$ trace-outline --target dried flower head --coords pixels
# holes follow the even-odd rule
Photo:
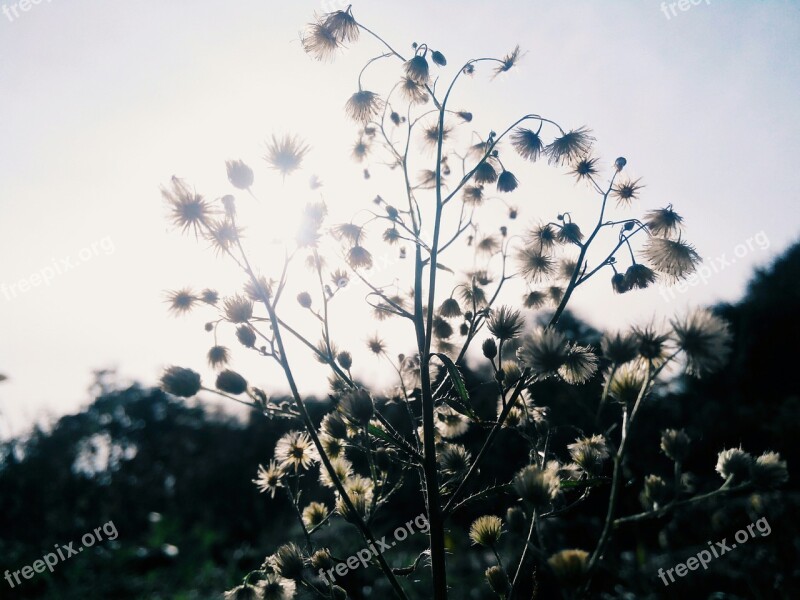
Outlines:
[[[474,520],[470,527],[469,536],[473,544],[491,547],[495,546],[502,534],[502,521],[499,517],[492,515],[484,515]]]
[[[279,139],[273,135],[270,142],[267,143],[267,153],[264,157],[270,167],[280,172],[284,178],[299,168],[305,156],[310,148],[297,136],[293,136],[288,134]]]
[[[191,310],[198,299],[189,288],[182,288],[184,289],[169,292],[167,295],[167,302],[170,304],[169,311],[177,315],[186,313]]]
[[[373,354],[380,355],[384,353],[386,348],[385,343],[379,336],[377,333],[367,340],[367,347]]]
[[[732,478],[733,483],[742,483],[750,480],[752,476],[754,460],[752,456],[740,448],[733,448],[719,452],[717,465],[715,470],[726,480]]]
[[[316,22],[314,23],[309,23],[301,36],[301,41],[304,51],[318,61],[331,61],[335,56],[336,52],[339,48],[339,41],[333,31],[322,22]]]
[[[363,268],[364,269],[368,269],[372,267],[373,261],[371,253],[362,246],[358,245],[354,245],[348,252],[347,261],[350,266],[355,269]]]
[[[271,498],[274,498],[278,488],[283,487],[282,479],[284,474],[283,470],[277,465],[276,461],[271,460],[267,469],[263,465],[259,465],[256,479],[253,482],[261,493],[269,493]]]
[[[497,180],[497,188],[498,192],[506,193],[514,191],[518,186],[518,180],[510,171],[504,170],[500,174]]]
[[[552,276],[555,268],[555,262],[552,257],[544,253],[541,247],[526,245],[517,251],[516,257],[520,274],[524,276],[530,283],[538,283]]]
[[[169,218],[173,225],[185,232],[191,229],[197,237],[204,227],[208,225],[213,212],[210,204],[201,196],[191,191],[182,180],[173,176],[171,180],[170,189],[162,186],[161,191],[163,197],[169,206],[170,210]]]
[[[656,281],[657,277],[656,273],[645,265],[638,263],[633,263],[626,271],[624,277],[625,278],[624,285],[628,290],[637,288],[640,289],[644,289]]]
[[[218,374],[215,384],[218,389],[228,394],[237,395],[241,394],[247,391],[248,383],[239,373],[228,369],[223,371]]]
[[[520,333],[524,327],[524,321],[519,311],[515,310],[508,306],[503,306],[496,310],[493,310],[487,322],[488,328],[493,335],[501,340],[508,340],[516,338]]]
[[[468,419],[448,406],[441,406],[436,409],[435,415],[437,432],[445,439],[451,439],[456,438],[466,433],[469,428],[469,423]]]
[[[616,198],[618,205],[630,205],[633,201],[638,199],[638,194],[642,187],[645,186],[639,184],[640,179],[634,180],[627,180],[616,185],[612,189],[612,194],[614,198]]]
[[[259,584],[261,595],[260,600],[291,600],[295,598],[296,588],[295,582],[291,580],[285,579],[274,573],[268,573]]]
[[[574,443],[567,446],[573,461],[585,472],[594,476],[599,475],[602,470],[603,463],[609,458],[610,454],[606,440],[603,435],[592,435],[591,437],[579,439]]]
[[[437,460],[442,471],[446,476],[459,477],[465,475],[469,469],[471,462],[471,454],[461,445],[448,443],[443,446],[441,450],[437,453]]]
[[[773,452],[766,452],[757,458],[752,466],[752,476],[753,484],[759,489],[774,489],[784,484],[788,481],[789,477],[786,461],[781,460],[780,454]]]
[[[224,600],[259,600],[263,598],[262,591],[260,586],[256,586],[245,583],[229,590],[224,593]]]
[[[358,40],[360,31],[357,23],[352,13],[351,6],[346,9],[334,11],[323,15],[321,22],[337,41],[342,42],[355,42]]]
[[[244,346],[250,348],[254,348],[256,341],[256,335],[252,328],[247,325],[240,325],[236,330],[236,336],[239,342]]]
[[[487,568],[484,574],[489,585],[494,592],[501,598],[505,598],[510,588],[510,583],[506,572],[500,567],[495,565]]]
[[[531,291],[523,297],[523,301],[526,308],[535,309],[542,307],[547,299],[547,296],[543,292],[539,291]]]
[[[583,239],[583,235],[579,227],[576,223],[568,222],[565,223],[559,228],[557,233],[558,241],[562,243],[567,243],[580,244]]]
[[[543,143],[538,133],[526,128],[518,128],[512,133],[510,137],[512,145],[519,154],[524,158],[531,161],[536,161],[542,153],[544,148]]]
[[[614,334],[607,333],[602,337],[601,346],[603,356],[615,365],[622,365],[635,359],[638,355],[638,350],[639,342],[635,335],[631,332],[625,333],[618,332]]]
[[[400,85],[400,91],[402,95],[409,104],[424,104],[428,102],[429,98],[424,86],[420,84],[410,77],[402,77]]]
[[[368,425],[374,414],[374,403],[369,393],[362,389],[350,391],[342,397],[339,404],[339,409],[345,417],[353,423],[362,426]]]
[[[319,502],[312,502],[302,510],[302,519],[307,529],[312,529],[320,525],[328,518],[329,512],[327,507],[323,504]]]
[[[636,400],[645,381],[645,371],[643,366],[637,362],[629,362],[614,370],[609,383],[609,396],[618,402],[624,405],[630,405]]]
[[[544,149],[544,153],[547,154],[549,164],[554,165],[566,165],[571,163],[588,154],[594,139],[587,128],[582,127],[575,130],[572,130],[555,139]]]
[[[543,378],[556,375],[567,359],[569,348],[565,337],[562,333],[549,328],[545,329],[541,328],[523,338],[522,344],[517,353],[519,360],[530,369],[536,375]]]
[[[658,510],[670,502],[673,493],[668,484],[660,476],[651,474],[645,477],[641,500],[645,508],[649,510]]]
[[[513,485],[516,492],[523,500],[531,504],[535,510],[547,507],[558,494],[560,489],[560,482],[556,474],[548,470],[543,470],[534,465],[528,465],[518,472],[513,479]]]
[[[727,323],[707,309],[698,309],[681,319],[676,319],[671,322],[678,345],[685,355],[686,361],[686,370],[688,374],[699,377],[711,372],[717,371],[725,365],[731,349],[732,334]]]
[[[409,60],[404,63],[404,68],[405,76],[416,83],[423,86],[427,84],[429,80],[429,66],[426,58],[422,55],[417,54]]]
[[[210,366],[213,368],[227,364],[229,360],[229,351],[227,347],[216,345],[210,348],[208,352],[207,357]]]
[[[193,370],[175,366],[165,369],[160,381],[162,389],[166,392],[175,396],[188,398],[194,396],[201,388],[201,380],[200,375]]]
[[[302,578],[305,565],[305,560],[301,550],[295,543],[291,542],[279,547],[277,551],[272,556],[270,562],[273,568],[280,576],[290,580],[298,580]]]
[[[552,555],[548,560],[548,564],[556,578],[563,587],[569,589],[575,589],[584,584],[588,571],[589,553],[579,549],[567,549]]]
[[[225,314],[225,318],[232,323],[245,323],[251,319],[253,315],[253,301],[246,298],[238,294],[224,299],[223,309]]]
[[[520,48],[518,44],[512,51],[503,57],[501,64],[495,67],[493,77],[494,78],[501,74],[506,72],[513,68],[516,65],[520,58]]]
[[[227,252],[236,245],[241,236],[241,229],[232,222],[228,220],[214,220],[209,223],[206,238],[210,241],[212,246],[218,254],[223,254]]]
[[[689,454],[690,440],[689,436],[682,430],[668,429],[662,432],[660,444],[661,449],[664,454],[672,460],[677,462],[681,462],[685,460]]]
[[[253,185],[254,179],[254,174],[252,169],[241,160],[227,160],[226,165],[227,175],[230,183],[238,189],[247,190]]]
[[[681,232],[683,224],[683,219],[679,214],[672,210],[672,204],[667,207],[650,211],[645,214],[644,221],[645,224],[653,235],[661,237],[671,237]]]
[[[612,290],[613,289],[615,293],[620,294],[626,293],[630,290],[624,274],[615,272],[611,279]]]
[[[453,298],[447,298],[440,306],[438,311],[440,316],[447,318],[453,318],[460,317],[462,314],[461,308],[457,300]]]
[[[570,384],[581,384],[586,382],[597,372],[598,360],[590,348],[573,344],[575,345],[571,345],[562,365],[558,370],[559,376],[566,382]]]
[[[295,471],[304,470],[309,469],[314,463],[319,461],[319,455],[310,438],[306,432],[290,431],[282,436],[276,444],[275,451],[275,458],[282,469],[286,469],[290,467]]]
[[[669,340],[669,335],[665,333],[660,333],[653,323],[646,326],[638,326],[633,328],[633,332],[638,342],[638,351],[640,356],[644,361],[655,364],[659,364],[665,358],[668,351],[667,343]]]
[[[463,200],[466,204],[477,206],[483,203],[484,197],[484,193],[483,186],[477,185],[468,185],[464,187],[462,196]]]
[[[478,184],[494,183],[498,178],[496,170],[488,160],[485,160],[477,165],[475,168],[473,177],[475,182]]]
[[[572,173],[575,177],[577,181],[579,181],[590,178],[598,173],[596,166],[598,159],[587,156],[575,162],[573,166]]]
[[[353,475],[352,463],[341,454],[330,459],[333,472],[339,481],[344,482],[350,479]],[[333,479],[327,469],[321,467],[320,472],[320,483],[327,488],[335,489],[336,487]]]

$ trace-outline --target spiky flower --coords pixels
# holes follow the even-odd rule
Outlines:
[[[570,384],[581,384],[586,382],[596,373],[598,362],[597,358],[591,350],[587,347],[576,345],[571,345],[565,359],[558,371],[559,376],[566,382]]]
[[[424,86],[418,83],[413,79],[409,77],[402,77],[400,85],[400,92],[409,104],[424,104],[428,102],[429,98]]]
[[[635,288],[644,289],[656,281],[657,277],[656,273],[647,266],[640,263],[634,263],[625,271],[625,285],[629,290]]]
[[[608,459],[610,455],[605,437],[601,435],[593,435],[588,438],[582,438],[567,446],[572,459],[582,470],[591,475],[600,475],[604,461]]]
[[[495,67],[493,77],[494,78],[501,74],[506,72],[513,68],[516,65],[520,58],[520,48],[518,44],[512,51],[503,57],[501,64]]]
[[[629,179],[615,185],[612,189],[612,195],[617,201],[617,205],[630,205],[633,201],[638,199],[638,195],[642,187],[645,187],[639,183],[640,179],[632,180]]]
[[[492,183],[497,180],[497,173],[495,169],[487,159],[479,164],[475,168],[473,177],[475,182],[478,184]]]
[[[498,192],[508,193],[514,191],[518,186],[518,179],[509,171],[503,170],[500,174],[497,180],[497,188]]]
[[[474,520],[470,527],[469,536],[473,544],[491,547],[495,546],[502,534],[502,521],[499,517],[492,515],[484,515]]]
[[[624,405],[629,405],[636,401],[645,380],[645,372],[643,366],[637,362],[629,362],[614,371],[609,384],[609,396],[618,402]]]
[[[572,173],[578,181],[589,178],[597,174],[596,164],[599,159],[586,156],[575,162],[572,171]]]
[[[443,301],[438,310],[440,316],[447,318],[451,318],[460,317],[462,314],[462,312],[458,301],[453,298],[448,298]]]
[[[225,299],[223,307],[226,319],[232,323],[245,323],[251,319],[253,315],[253,301],[238,294]]]
[[[263,598],[261,587],[248,584],[243,584],[225,592],[224,595],[224,600],[259,600]]]
[[[681,319],[676,319],[671,322],[679,347],[683,350],[686,360],[686,370],[688,374],[699,377],[711,372],[717,371],[725,365],[731,349],[732,334],[727,323],[707,309],[698,309]]]
[[[543,151],[543,143],[538,133],[526,128],[518,128],[512,133],[510,137],[512,145],[519,154],[524,158],[533,162],[539,158]]]
[[[308,24],[301,37],[301,41],[304,51],[318,61],[331,61],[335,56],[336,52],[339,48],[339,41],[333,31],[322,22],[317,22]]]
[[[517,350],[518,357],[522,363],[531,369],[534,374],[542,378],[556,375],[567,359],[570,351],[564,335],[558,331],[548,328],[546,329],[538,329],[524,338],[521,347]]]
[[[662,432],[660,444],[661,449],[664,454],[672,460],[677,462],[681,462],[685,460],[689,454],[690,440],[689,436],[682,430],[668,429]]]
[[[493,310],[487,322],[488,328],[493,335],[501,340],[508,340],[516,338],[522,330],[524,326],[524,321],[519,311],[515,310],[507,306],[502,306],[497,310]]]
[[[169,292],[167,295],[167,301],[170,305],[169,310],[177,315],[183,314],[189,312],[197,301],[198,299],[192,291],[188,288],[182,288],[184,289]]]
[[[353,423],[364,426],[368,425],[374,414],[374,403],[369,393],[362,389],[358,389],[350,392],[344,395],[340,401],[339,405],[339,409],[345,417]]]
[[[439,140],[439,124],[436,122],[423,129],[423,143],[430,149],[434,149],[438,146]],[[441,137],[443,141],[447,139],[452,130],[449,126],[445,126],[442,130]]]
[[[462,445],[456,444],[446,444],[437,454],[437,460],[443,473],[449,476],[462,476],[466,474],[469,469],[471,462],[471,454]]]
[[[484,574],[491,589],[501,598],[505,598],[510,588],[510,583],[506,572],[499,566],[495,565],[487,568]]]
[[[305,156],[310,148],[297,136],[293,136],[288,134],[279,139],[273,135],[270,142],[267,143],[267,153],[264,157],[270,167],[280,172],[284,178],[299,168]]]
[[[269,298],[272,294],[273,281],[268,281],[264,276],[260,276],[253,280],[252,278],[248,280],[244,287],[244,294],[253,302],[263,302],[264,298]]]
[[[379,336],[377,333],[367,340],[367,346],[370,351],[374,354],[379,355],[384,353],[386,348],[385,343]]]
[[[548,564],[556,578],[562,586],[568,589],[575,589],[584,584],[588,571],[589,553],[579,549],[567,549],[552,555],[548,560]]]
[[[247,389],[248,385],[246,380],[237,372],[227,369],[218,374],[215,384],[218,389],[228,394],[237,395],[244,393]]]
[[[201,291],[200,300],[205,303],[209,305],[215,306],[219,299],[219,295],[216,291],[212,289],[207,288]]]
[[[538,283],[552,276],[555,267],[555,263],[552,257],[544,253],[541,247],[528,246],[526,245],[517,251],[516,256],[520,273],[531,283]]]
[[[278,466],[275,460],[271,460],[267,469],[263,465],[259,465],[256,479],[253,482],[261,493],[269,493],[271,498],[274,498],[278,488],[283,487],[282,479],[284,474],[283,470]]]
[[[318,453],[307,433],[296,431],[290,431],[283,435],[276,444],[275,451],[275,458],[280,466],[284,469],[291,467],[294,471],[305,470],[310,468],[314,463],[319,461]]]
[[[644,221],[645,224],[653,235],[663,237],[672,237],[680,232],[683,224],[683,219],[679,214],[672,210],[672,205],[668,205],[667,207],[650,211],[645,214]]]
[[[291,600],[295,598],[296,588],[295,582],[291,580],[285,579],[274,573],[268,573],[265,577],[259,584],[262,593],[261,600]]]
[[[355,162],[363,162],[367,157],[369,153],[370,149],[369,143],[362,138],[359,138],[353,146],[351,152],[351,156]]]
[[[175,396],[188,398],[194,396],[201,389],[201,380],[200,375],[193,370],[175,366],[166,369],[162,375],[160,382],[162,389],[166,392]]]
[[[560,489],[560,482],[556,474],[548,470],[543,470],[534,465],[528,465],[518,472],[513,479],[513,485],[516,492],[523,500],[531,504],[533,508],[537,510],[548,506],[558,494]]]
[[[352,13],[351,6],[344,10],[339,10],[328,13],[323,16],[322,23],[339,42],[355,42],[358,40],[360,31],[357,23]]]
[[[270,562],[272,567],[281,577],[291,580],[298,580],[302,578],[305,565],[305,560],[301,550],[295,543],[291,542],[279,547],[277,551],[272,555]]]
[[[351,478],[353,475],[352,463],[343,456],[339,455],[331,458],[330,462],[334,473],[336,477],[339,481],[344,482]],[[320,471],[320,483],[324,486],[333,489],[336,487],[334,480],[326,468],[322,468]]]
[[[753,472],[753,465],[754,461],[752,456],[740,448],[731,448],[720,452],[718,456],[718,461],[715,469],[720,475],[724,479],[732,478],[733,483],[742,483],[750,480]]]
[[[773,452],[766,452],[757,458],[753,464],[752,477],[754,485],[760,489],[771,489],[779,487],[788,481],[789,477],[786,461],[781,460],[780,454]]]
[[[228,160],[226,163],[227,176],[231,184],[238,189],[247,190],[253,185],[254,179],[254,174],[252,169],[247,164],[240,160]]]
[[[435,414],[437,432],[445,439],[451,439],[456,438],[466,433],[469,428],[469,420],[465,417],[448,406],[444,405],[437,408]]]
[[[630,290],[624,274],[615,272],[611,279],[611,283],[612,287],[615,293],[620,294],[626,293]]]
[[[209,349],[207,356],[208,361],[210,366],[213,368],[227,364],[229,360],[229,349],[223,346],[215,345]]]
[[[348,264],[355,269],[368,269],[372,267],[373,263],[372,255],[367,249],[360,245],[355,245],[348,251],[347,260]]]
[[[544,305],[546,300],[546,296],[543,292],[537,291],[531,291],[523,297],[523,301],[526,308],[537,309]]]
[[[478,186],[472,185],[468,185],[464,187],[462,197],[464,202],[467,204],[476,206],[482,204],[484,197],[483,187],[479,185]]]
[[[564,165],[569,164],[588,154],[594,139],[590,134],[590,130],[585,127],[581,127],[570,131],[555,139],[544,149],[544,153],[548,155],[548,162],[552,165]]]
[[[623,334],[619,332],[613,334],[605,333],[601,343],[602,355],[615,365],[622,365],[635,359],[638,354],[638,341],[635,335],[631,332]]]
[[[425,56],[417,54],[413,57],[404,63],[404,68],[405,76],[409,79],[420,85],[426,85],[429,80],[429,66]]]
[[[583,235],[579,227],[576,223],[569,222],[562,225],[557,234],[558,241],[565,243],[569,243],[580,244],[583,239]]]
[[[318,550],[313,553],[310,559],[310,563],[313,569],[317,571],[320,569],[326,570],[334,566],[334,562],[329,550],[330,549],[324,548]]]
[[[325,521],[329,514],[328,508],[323,504],[319,502],[312,502],[302,510],[302,519],[305,525],[308,529],[312,529],[318,526]]]
[[[560,241],[557,230],[549,223],[540,223],[531,229],[528,233],[526,240],[529,243],[537,246],[542,249],[552,249]]]
[[[650,324],[646,326],[637,326],[633,328],[633,332],[638,342],[638,352],[640,357],[646,362],[655,364],[659,364],[664,360],[669,349],[667,345],[669,338],[668,334],[659,332],[655,325]]]
[[[210,204],[201,196],[191,191],[181,179],[173,176],[171,180],[170,189],[162,186],[161,192],[170,209],[170,221],[184,232],[191,229],[197,237],[204,227],[208,225],[213,211]]]

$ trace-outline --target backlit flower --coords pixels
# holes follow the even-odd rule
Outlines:
[[[530,282],[536,283],[548,278],[553,274],[555,264],[553,259],[548,255],[543,253],[541,248],[537,248],[525,246],[516,253],[520,273]]]
[[[283,487],[282,478],[284,474],[283,470],[279,468],[275,460],[271,460],[267,469],[263,465],[259,465],[256,479],[253,482],[261,493],[269,493],[272,499],[279,488]]]
[[[304,51],[315,59],[321,61],[329,61],[333,59],[339,47],[339,42],[336,36],[330,28],[319,22],[308,24],[301,37],[301,41]]]
[[[356,122],[365,123],[369,121],[377,115],[382,105],[380,98],[376,93],[366,90],[360,90],[352,95],[348,100],[345,106],[348,116]]]
[[[404,63],[404,68],[405,76],[409,79],[420,85],[424,85],[428,83],[429,79],[429,66],[425,57],[421,55],[416,55]]]
[[[638,199],[638,193],[643,186],[639,184],[639,179],[635,180],[627,180],[616,185],[612,189],[612,196],[616,198],[618,205],[630,205],[632,201]]]
[[[531,369],[534,374],[543,377],[554,376],[566,361],[569,351],[565,336],[559,332],[548,328],[537,330],[523,338],[522,344],[517,353],[518,357],[523,364]]]
[[[494,515],[485,515],[474,520],[470,527],[469,536],[473,544],[492,547],[498,542],[502,534],[502,520],[498,517]]]
[[[325,27],[334,37],[338,42],[353,42],[357,41],[360,31],[357,23],[352,14],[351,6],[344,10],[339,10],[324,14],[321,22]]]
[[[235,187],[242,190],[247,190],[253,185],[254,179],[254,174],[251,168],[241,160],[230,160],[226,162],[227,175],[231,184]]]
[[[212,213],[211,205],[201,196],[189,190],[182,180],[172,176],[170,189],[162,186],[161,192],[170,209],[170,221],[184,232],[192,229],[197,237],[202,229],[209,224]]]
[[[680,232],[683,223],[683,219],[679,214],[672,210],[672,204],[664,208],[653,210],[646,213],[644,219],[645,224],[653,235],[663,237],[671,237]]]
[[[571,163],[584,156],[588,153],[594,140],[590,135],[590,131],[586,127],[582,127],[575,130],[570,131],[557,138],[546,147],[544,151],[548,156],[548,162],[553,165],[565,165]]]
[[[671,322],[678,344],[685,354],[687,366],[687,373],[698,377],[720,369],[727,363],[732,337],[731,332],[727,323],[707,309],[701,309],[693,312],[681,319],[676,319]]]
[[[306,155],[310,148],[297,136],[285,135],[279,139],[273,135],[270,142],[267,143],[267,153],[264,158],[271,167],[281,173],[283,177],[293,172],[299,168],[305,155]]]
[[[185,288],[183,289],[174,291],[167,293],[167,300],[170,304],[169,310],[177,315],[189,312],[197,301],[198,299],[190,289]]]
[[[282,436],[278,441],[275,448],[275,458],[280,466],[285,469],[290,467],[296,471],[309,469],[314,463],[319,461],[319,457],[316,449],[307,433],[296,431],[290,431]]]
[[[531,161],[535,161],[539,158],[543,151],[543,143],[538,133],[526,128],[518,128],[512,133],[510,137],[512,145],[519,154],[524,158]]]
[[[180,397],[190,397],[195,395],[201,388],[201,380],[200,375],[193,370],[175,366],[166,369],[162,375],[160,382],[163,390],[168,393]]]

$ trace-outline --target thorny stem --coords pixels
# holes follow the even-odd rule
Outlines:
[[[531,545],[531,540],[537,521],[537,514],[535,510],[532,512],[531,523],[521,558],[511,584],[507,598],[512,599],[513,597],[514,590],[519,579],[524,564],[526,560],[528,550]]]

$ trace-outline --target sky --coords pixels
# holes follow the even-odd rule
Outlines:
[[[211,315],[168,316],[164,291],[189,286],[233,293],[242,282],[242,275],[200,243],[171,229],[158,188],[178,174],[210,199],[230,193],[224,161],[240,157],[256,170],[255,199],[241,193],[236,198],[259,265],[269,275],[281,264],[280,241],[293,229],[306,202],[325,199],[333,219],[348,220],[377,194],[398,196],[389,174],[365,181],[348,156],[356,133],[342,112],[362,64],[381,49],[366,36],[330,64],[315,63],[302,51],[298,34],[314,13],[342,7],[341,2],[228,0],[154,1],[43,0],[36,5],[0,0],[0,339],[0,425],[2,438],[87,405],[93,369],[116,368],[121,380],[155,384],[164,366],[178,364],[199,369],[207,382],[213,376],[204,363],[210,339],[202,326]],[[519,43],[525,55],[517,68],[491,82],[484,72],[458,86],[453,102],[475,113],[476,130],[502,129],[517,115],[538,112],[568,127],[590,126],[597,154],[608,167],[618,155],[627,157],[629,174],[645,183],[636,211],[672,204],[687,220],[686,236],[704,257],[705,276],[693,285],[613,296],[605,275],[580,288],[570,308],[597,327],[608,328],[671,316],[692,306],[739,299],[754,268],[766,265],[798,238],[797,184],[792,164],[800,148],[800,2],[661,2],[379,1],[354,2],[354,15],[406,55],[414,41],[427,43],[449,57],[443,76],[473,56],[503,56]],[[524,165],[514,169],[522,184],[513,199],[525,221],[568,209],[579,222],[592,218],[591,194],[558,169]],[[373,324],[366,318],[356,290],[341,303],[333,320],[336,337],[352,350],[377,329],[391,340],[397,324]],[[265,139],[286,133],[300,135],[312,147],[301,172],[284,180],[264,164]],[[285,389],[276,367],[237,353],[234,363],[252,382],[276,394]],[[301,383],[308,394],[325,389],[324,372],[313,366],[301,366]],[[367,379],[381,370],[371,357],[358,357],[353,371]],[[394,253],[383,256],[384,278],[404,273]],[[386,83],[378,69],[365,80],[374,85]],[[319,192],[308,189],[312,174],[325,183]],[[298,346],[289,347],[299,364],[309,364]],[[305,327],[304,316],[295,306],[289,313]],[[391,351],[409,352],[401,340]],[[400,66],[385,67],[396,78]]]

